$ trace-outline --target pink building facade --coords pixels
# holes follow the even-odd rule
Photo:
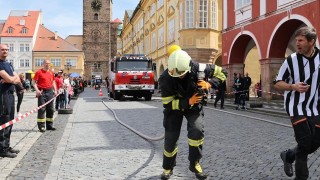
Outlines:
[[[281,65],[288,55],[295,51],[295,44],[293,34],[299,27],[306,26],[314,27],[319,33],[320,29],[319,19],[320,5],[320,0],[223,0],[223,17],[222,46],[222,64],[228,71],[229,75],[228,80],[228,89],[233,82],[233,73],[244,73],[244,61],[248,52],[252,47],[256,47],[258,56],[257,59],[259,61],[261,74],[261,81],[264,99],[277,99],[280,97],[271,93],[279,92],[274,89],[272,81],[276,76]],[[317,41],[317,46],[319,45],[319,41]]]

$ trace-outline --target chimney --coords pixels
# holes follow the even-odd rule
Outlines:
[[[58,36],[57,33],[59,32],[55,31],[54,36],[54,40],[57,40]]]
[[[23,26],[25,25],[25,20],[24,19],[20,19],[20,25]]]

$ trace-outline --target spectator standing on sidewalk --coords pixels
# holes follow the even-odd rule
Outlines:
[[[296,42],[297,52],[292,54],[285,60],[280,69],[276,79],[275,88],[285,91],[284,96],[284,103],[286,111],[290,117],[296,140],[297,146],[291,149],[281,152],[280,156],[284,163],[284,170],[287,176],[293,176],[293,170],[292,163],[295,162],[295,172],[296,178],[294,179],[304,180],[308,179],[309,175],[308,164],[307,166],[308,155],[316,151],[320,145],[320,128],[319,105],[319,70],[320,66],[319,49],[315,45],[317,39],[317,35],[315,29],[308,27],[302,27],[296,31],[294,35]]]
[[[33,81],[33,85],[36,91],[36,95],[38,99],[38,106],[40,106],[46,103],[57,95],[57,91],[56,84],[54,78],[54,74],[50,69],[50,60],[45,60],[44,59],[43,64],[44,67],[36,72]],[[56,129],[53,125],[54,104],[52,100],[50,103],[38,110],[37,121],[38,127],[40,131],[41,132],[45,132],[46,128],[48,130],[54,130]]]
[[[21,84],[20,83],[15,85],[16,93],[18,98],[17,105],[17,116],[19,117],[23,115],[20,112],[20,107],[23,99],[24,93],[26,90],[26,84],[24,78],[24,74],[22,73],[20,73],[19,76]]]
[[[7,45],[0,44],[0,125],[4,124],[14,119],[15,110],[15,106],[14,93],[15,84],[21,84],[20,80],[18,76],[15,72],[11,64],[6,61],[8,54],[8,49]],[[13,125],[7,127],[0,130],[0,157],[4,157],[15,158],[20,151],[13,149],[10,145],[10,138]]]
[[[62,91],[63,91],[63,71],[61,70],[59,70],[58,73],[55,78],[55,81],[57,89],[59,92]],[[63,107],[63,103],[62,102],[64,94],[60,94],[56,97],[55,102],[55,110],[58,110]]]
[[[246,73],[246,75],[243,79],[243,84],[244,82],[243,89],[243,90],[245,94],[246,98],[246,99],[244,100],[249,101],[250,92],[249,90],[252,83],[251,78],[250,78],[248,73]]]
[[[214,104],[215,109],[217,105],[217,103],[221,98],[221,102],[220,107],[222,109],[224,109],[224,100],[226,88],[226,81],[223,82],[218,86],[217,91],[216,89],[217,94]]]

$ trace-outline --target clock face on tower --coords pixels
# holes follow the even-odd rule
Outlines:
[[[96,11],[99,11],[102,5],[100,1],[98,0],[93,0],[91,4],[91,8]]]

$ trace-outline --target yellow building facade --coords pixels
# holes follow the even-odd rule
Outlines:
[[[167,51],[171,45],[176,44],[189,53],[193,60],[203,63],[214,63],[219,61],[221,54],[222,6],[222,0],[141,0],[134,10],[126,10],[124,17],[122,31],[120,35],[121,40],[122,54],[144,54],[152,58],[157,67],[156,72],[156,80],[161,74],[167,67]]]

